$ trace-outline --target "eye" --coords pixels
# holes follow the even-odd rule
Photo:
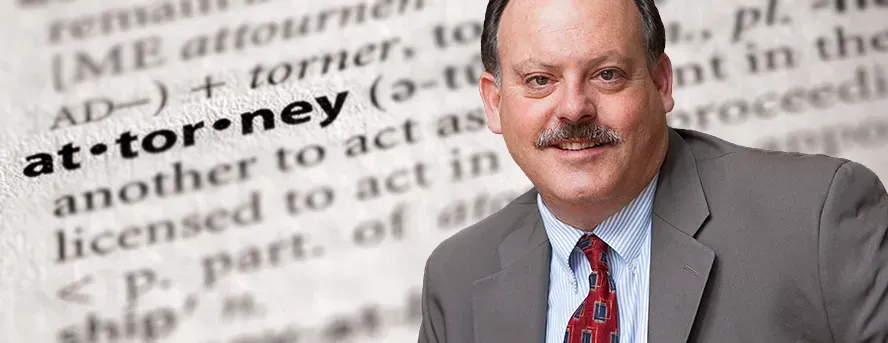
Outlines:
[[[537,86],[543,86],[547,85],[551,81],[548,77],[542,76],[534,76],[528,79],[528,80],[532,85]]]
[[[618,74],[619,74],[618,70],[614,69],[606,69],[602,71],[601,71],[599,75],[602,80],[607,81],[612,81],[616,80],[619,76]]]

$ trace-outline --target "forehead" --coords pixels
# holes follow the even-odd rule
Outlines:
[[[502,15],[497,35],[500,56],[504,63],[510,60],[515,61],[529,58],[547,60],[575,57],[590,57],[610,51],[616,51],[630,56],[640,50],[643,55],[643,37],[640,14],[633,0],[511,0]]]

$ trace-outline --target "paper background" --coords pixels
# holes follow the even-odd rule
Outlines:
[[[441,240],[495,211],[531,185],[511,160],[501,139],[471,118],[484,118],[475,80],[481,71],[478,40],[471,33],[483,20],[485,1],[405,1],[410,10],[396,11],[402,1],[366,1],[367,9],[379,3],[393,13],[388,18],[340,26],[336,14],[329,14],[327,27],[299,37],[215,53],[183,62],[180,49],[200,35],[215,38],[220,28],[232,29],[230,40],[242,24],[254,30],[267,23],[312,16],[362,4],[358,1],[227,1],[228,9],[83,39],[51,43],[52,22],[70,24],[105,12],[168,6],[181,14],[181,4],[211,1],[69,1],[4,2],[0,65],[0,144],[0,329],[6,342],[104,342],[108,341],[251,342],[274,338],[287,342],[415,342],[422,268],[428,254]],[[737,0],[710,3],[670,0],[658,4],[668,31],[667,51],[677,68],[698,63],[705,79],[675,88],[676,111],[669,114],[672,125],[704,131],[742,145],[838,156],[863,163],[883,178],[888,177],[888,64],[888,8],[872,0],[866,8],[857,8],[857,2]],[[811,93],[822,85],[851,84],[859,68],[866,68],[871,100],[850,103],[828,99],[818,107],[804,100],[798,113],[778,112],[772,116],[743,115],[738,100],[752,101],[768,94]],[[250,90],[252,68],[260,64],[267,70],[286,61],[294,70],[306,58],[344,50],[353,55],[370,43],[377,53],[390,40],[390,56],[367,53],[369,64],[321,73],[317,64],[305,76]],[[58,232],[89,237],[118,235],[132,227],[143,229],[139,247],[59,262]],[[176,132],[178,141],[168,150],[154,154],[142,150],[137,158],[123,159],[114,140],[126,130],[143,137],[163,128]],[[204,174],[202,189],[162,196],[152,190],[155,174],[170,175],[175,162]],[[183,216],[199,218],[204,231],[192,237],[144,245],[148,224],[170,219],[181,230]],[[834,45],[836,29],[865,38],[866,52],[826,61],[818,54],[817,39],[827,37]],[[112,66],[79,82],[71,81],[78,51],[98,62],[115,44],[121,44],[121,71],[114,75]],[[750,74],[745,55],[783,47],[793,50],[795,67]],[[126,187],[127,199],[140,199],[140,182],[146,186],[145,198],[128,204],[117,193],[112,206],[87,211],[83,193],[105,188],[115,193]],[[266,107],[275,113],[275,128],[242,135],[241,114]],[[255,191],[262,221],[237,228],[227,212],[248,202]],[[337,119],[322,129],[317,97],[335,98],[339,92],[348,92]],[[314,106],[309,123],[286,125],[277,114],[295,100]],[[325,150],[323,161],[282,171],[276,153],[284,147],[291,165],[303,149],[310,161],[312,145]],[[345,154],[357,134],[375,138],[382,131],[386,147],[351,158]],[[25,177],[26,157],[39,153],[53,155],[54,173]],[[101,120],[84,121],[85,102],[100,110],[105,105],[98,98],[120,104],[141,100],[142,105],[120,108]],[[156,49],[157,66],[134,71],[134,44],[140,40]],[[57,152],[68,142],[79,146],[79,168],[66,171]],[[204,122],[192,146],[183,147],[182,125]],[[77,214],[54,215],[65,194],[76,200]],[[375,179],[383,190],[377,197],[362,200],[357,193]],[[192,91],[208,78],[227,83],[207,98],[204,90]],[[217,173],[219,186],[209,187],[208,172],[222,163],[232,166]],[[707,67],[713,57],[721,58],[723,78],[718,80]],[[437,129],[458,121],[461,131],[443,138]],[[243,180],[236,180],[237,161],[252,159]],[[227,131],[210,128],[221,117],[235,121]],[[98,143],[107,143],[108,153],[93,156],[88,149]],[[449,35],[445,49],[436,40],[437,26]],[[700,118],[700,107],[727,108]],[[288,211],[288,193],[294,197],[298,213]],[[58,73],[67,84],[60,91],[53,84]],[[60,73],[52,69],[56,59],[68,67]],[[63,107],[71,113],[56,130]],[[460,161],[462,177],[455,177],[454,161]],[[206,232],[214,219],[220,232]],[[404,124],[413,127],[409,143]],[[473,156],[480,169],[471,174]],[[100,245],[118,244],[105,237]],[[448,82],[447,68],[456,71]],[[733,40],[738,25],[744,30]]]

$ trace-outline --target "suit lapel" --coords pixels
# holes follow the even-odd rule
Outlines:
[[[473,313],[476,343],[541,343],[545,341],[546,318],[548,302],[548,284],[551,249],[536,204],[536,192],[532,190],[518,198],[513,206],[520,206],[527,209],[521,211],[528,214],[519,219],[518,227],[503,240],[498,249],[502,270],[496,273],[476,281],[473,286]]]
[[[715,257],[714,251],[693,238],[710,214],[691,148],[673,129],[669,129],[669,147],[658,181],[652,218],[649,323],[649,342],[687,342]],[[520,206],[526,215],[518,220],[517,228],[507,235],[498,248],[502,270],[473,283],[473,314],[476,343],[540,343],[545,341],[546,321],[548,302],[548,284],[551,250],[536,204],[536,191],[532,190],[518,198],[512,206]]]
[[[649,341],[669,343],[687,341],[693,325],[699,304],[706,285],[715,256],[711,249],[693,238],[710,214],[698,173],[694,156],[689,145],[673,130],[669,129],[669,148],[661,172],[655,197],[652,219],[649,320]]]

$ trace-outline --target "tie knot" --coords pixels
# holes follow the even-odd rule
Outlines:
[[[602,239],[595,235],[590,234],[586,234],[581,237],[577,243],[577,247],[581,249],[588,259],[593,270],[607,270],[608,268],[607,258],[608,250],[608,246]]]

